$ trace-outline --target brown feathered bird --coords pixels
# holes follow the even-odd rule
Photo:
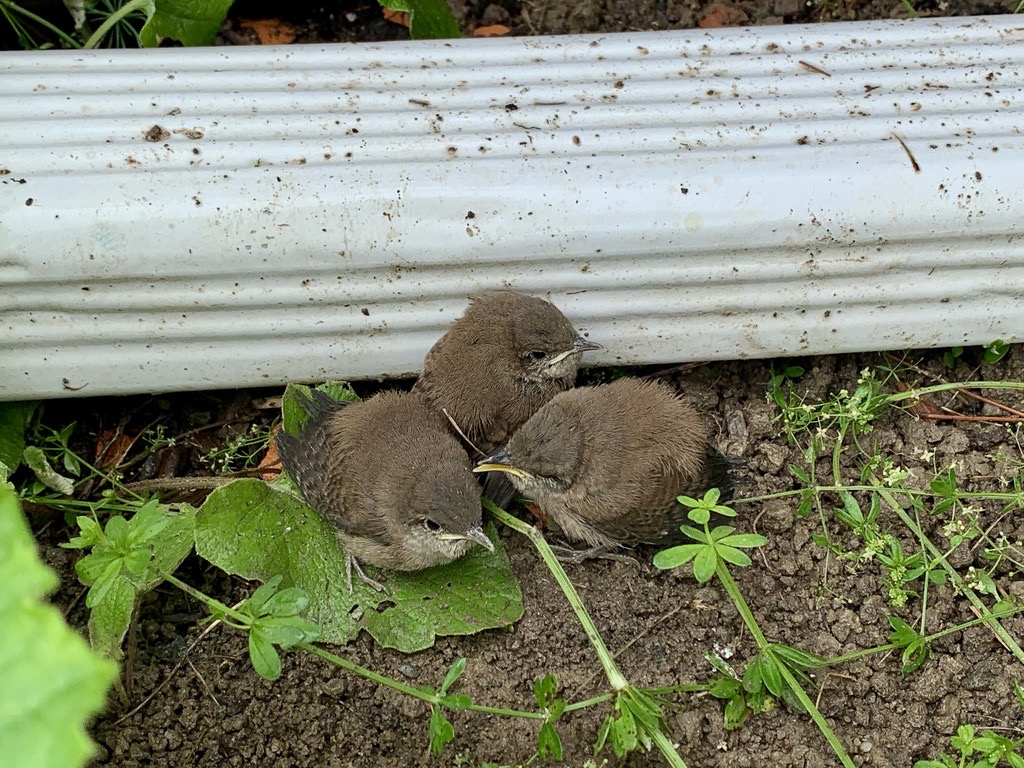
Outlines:
[[[557,307],[545,300],[513,292],[494,292],[471,298],[469,307],[426,354],[423,373],[412,389],[426,396],[439,409],[444,411],[475,446],[485,453],[494,451],[511,437],[512,433],[553,397],[573,386],[582,352],[600,348],[599,344],[583,339]]]
[[[574,389],[558,395],[526,422],[511,438],[506,448],[484,460],[474,471],[507,473],[516,487],[559,525],[566,537],[598,548],[664,542],[671,540],[686,517],[686,509],[675,500],[678,495],[698,496],[714,485],[730,485],[727,460],[709,446],[707,427],[695,409],[666,384],[625,378],[604,385]]]
[[[387,391],[362,402],[343,403],[318,390],[311,390],[312,400],[306,405],[308,419],[299,437],[281,432],[276,439],[283,467],[299,487],[310,506],[334,526],[346,553],[346,578],[350,592],[352,566],[363,580],[379,589],[383,587],[363,574],[359,561],[392,570],[413,571],[451,562],[465,554],[474,544],[494,549],[481,527],[480,489],[471,471],[472,466],[464,448],[450,432],[448,421],[421,396]]]

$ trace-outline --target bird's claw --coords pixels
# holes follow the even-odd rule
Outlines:
[[[388,595],[388,588],[383,584],[373,579],[366,575],[357,559],[346,552],[346,559],[345,563],[346,571],[346,586],[349,593],[353,593],[352,580],[352,570],[354,569],[360,580],[374,589]]]

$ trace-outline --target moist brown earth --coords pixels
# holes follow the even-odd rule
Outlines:
[[[456,736],[440,757],[427,753],[427,706],[302,653],[285,653],[283,675],[275,683],[258,678],[248,661],[245,635],[218,627],[186,652],[199,636],[203,608],[169,586],[147,596],[128,648],[128,703],[112,696],[110,709],[92,729],[103,750],[98,763],[125,767],[202,765],[268,767],[523,764],[535,751],[536,727],[530,722],[473,713],[452,715]],[[818,673],[812,696],[857,765],[911,767],[915,761],[949,750],[948,738],[963,723],[1019,737],[1024,720],[1012,686],[1023,670],[987,627],[976,626],[936,641],[933,656],[920,671],[904,679],[897,654],[877,654]],[[919,598],[896,610],[887,605],[880,571],[873,562],[854,570],[810,540],[822,527],[816,514],[798,518],[793,498],[740,506],[739,529],[766,535],[768,542],[748,568],[736,569],[736,579],[767,638],[830,657],[886,643],[890,630],[886,616],[899,615],[914,625],[922,607]],[[512,629],[438,641],[435,647],[411,656],[381,649],[365,636],[338,651],[353,661],[399,680],[436,687],[456,658],[467,657],[469,666],[454,690],[494,706],[533,710],[533,681],[554,673],[568,702],[607,691],[596,657],[552,576],[527,540],[504,529],[514,572],[522,584],[526,614]],[[624,673],[637,685],[658,686],[708,680],[713,674],[703,654],[717,651],[739,669],[757,650],[738,613],[716,580],[700,586],[682,570],[659,572],[650,565],[649,553],[640,553],[641,566],[597,559],[567,569]],[[798,487],[789,466],[801,466],[800,455],[781,435],[776,406],[766,398],[770,361],[713,364],[661,375],[697,401],[715,422],[717,447],[745,461],[743,497]],[[721,702],[704,695],[679,695],[665,718],[679,752],[690,766],[825,766],[839,764],[815,724],[783,704],[727,732]],[[891,409],[861,443],[917,474],[958,461],[962,488],[1000,490],[997,476],[1010,470],[992,459],[998,451],[1020,458],[1020,449],[1005,425],[963,422],[937,425]],[[892,362],[880,354],[800,359],[807,372],[794,386],[813,403],[855,385],[861,369]],[[1024,352],[1016,348],[996,366],[972,367],[972,350],[953,372],[943,366],[939,351],[906,358],[954,381],[978,377],[1024,381]],[[186,424],[216,422],[233,413],[245,414],[246,393],[232,393],[215,412],[216,396],[182,396],[156,401]],[[583,766],[592,752],[604,705],[566,715],[559,725],[567,765]],[[190,557],[178,575],[229,604],[244,598],[252,587]],[[946,587],[932,585],[927,596],[929,633],[974,618],[965,599]],[[68,605],[83,593],[72,568],[74,553],[55,547],[63,534],[50,528],[43,536],[45,555],[63,577],[58,602]],[[657,752],[618,759],[606,750],[595,764],[638,766],[664,764]],[[104,424],[117,419],[116,409],[141,408],[138,398],[95,402]],[[1018,576],[1003,569],[996,573],[999,588],[1019,597],[1024,591]],[[825,507],[832,538],[849,550],[857,544]],[[984,566],[979,550],[963,551],[953,559],[958,570]],[[1024,538],[1020,515],[1000,524],[1014,542]],[[1024,637],[1024,618],[1003,622],[1014,638]],[[938,521],[924,521],[925,533],[944,544]],[[78,602],[68,618],[80,627],[88,616]],[[861,459],[854,449],[845,464],[853,477]],[[899,532],[899,521],[883,514],[880,527]],[[1002,401],[1020,408],[1022,397],[1003,393]],[[998,509],[983,510],[982,527],[995,519]],[[589,372],[583,378],[607,379],[607,372]],[[87,412],[89,403],[75,403],[71,410]]]
[[[282,678],[272,683],[257,677],[248,660],[245,636],[220,627],[198,641],[203,608],[174,589],[163,588],[146,597],[129,643],[126,670],[127,704],[116,696],[91,730],[102,749],[96,764],[120,766],[223,766],[306,767],[522,764],[535,752],[536,727],[530,722],[472,713],[452,714],[456,737],[439,758],[427,752],[427,707],[303,653],[285,654]],[[961,723],[1019,738],[1024,720],[1012,688],[1024,670],[986,627],[979,625],[936,641],[933,659],[905,680],[897,654],[877,654],[816,674],[816,702],[857,765],[909,768],[915,760],[938,755]],[[466,656],[469,666],[455,689],[481,703],[532,711],[534,680],[554,673],[566,700],[577,701],[606,691],[601,667],[558,587],[530,544],[507,529],[502,534],[524,593],[525,615],[512,629],[438,641],[435,647],[410,657],[378,648],[365,635],[338,652],[385,675],[435,688],[452,662]],[[740,506],[739,529],[764,534],[769,542],[735,578],[767,637],[830,657],[887,642],[890,613],[914,623],[922,604],[916,598],[899,610],[887,606],[880,570],[869,563],[855,572],[810,540],[822,525],[816,516],[796,517],[794,499]],[[703,654],[722,653],[739,669],[756,649],[736,610],[716,581],[700,586],[682,571],[657,572],[641,552],[642,566],[600,560],[569,567],[569,574],[626,675],[637,685],[659,686],[706,680],[713,674]],[[548,34],[689,28],[716,18],[732,24],[768,24],[899,17],[907,14],[900,2],[810,2],[791,0],[723,3],[665,0],[542,0],[520,3],[455,2],[465,32],[483,24],[505,24],[513,34]],[[797,487],[789,466],[800,465],[800,454],[781,436],[776,407],[764,397],[772,368],[767,361],[707,365],[668,377],[699,403],[717,424],[716,443],[726,454],[744,459],[749,482],[738,495],[753,496]],[[721,703],[705,695],[678,696],[665,721],[688,766],[825,766],[839,763],[813,722],[784,705],[751,719],[736,731],[725,730]],[[992,455],[1001,449],[1020,458],[1019,448],[1004,425],[972,423],[934,424],[896,410],[883,417],[867,441],[919,475],[932,466],[961,460],[968,489],[999,489]],[[287,10],[302,42],[401,39],[406,30],[382,20],[376,2],[327,7],[292,4]],[[879,354],[804,359],[807,372],[795,385],[813,401],[855,386],[860,369],[886,362]],[[249,394],[182,396],[155,401],[184,427],[198,427],[245,410]],[[40,536],[45,556],[62,576],[57,598],[78,627],[87,620],[73,566],[75,554],[56,546],[67,534],[51,525]],[[559,723],[567,766],[588,762],[605,708],[598,706],[569,714]],[[179,575],[229,604],[247,596],[250,586],[190,557]],[[935,585],[928,593],[928,631],[936,631],[974,618],[964,598]],[[141,405],[137,399],[78,401],[63,409],[77,416],[86,433]],[[916,2],[920,15],[967,15],[1010,12],[1013,3]],[[236,18],[282,14],[281,6],[239,1],[220,42],[241,41]],[[984,377],[1024,381],[1024,354],[1015,348],[1005,361],[984,369]],[[595,764],[638,766],[664,764],[657,752],[616,759],[607,748]],[[935,352],[918,355],[931,370],[956,380],[977,375],[966,363],[948,372]],[[995,581],[1003,591],[1022,597],[1022,582],[1004,569]],[[955,557],[956,568],[983,567],[979,549]],[[1001,523],[1013,542],[1024,538],[1020,517]],[[1003,622],[1015,639],[1024,637],[1024,619]],[[181,464],[180,450],[162,453],[164,463]],[[840,527],[829,514],[827,523],[844,544]],[[982,525],[994,518],[995,509],[984,510]],[[935,524],[925,531],[944,542]],[[900,524],[883,516],[882,529]]]

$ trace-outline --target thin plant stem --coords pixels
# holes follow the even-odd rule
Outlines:
[[[82,47],[82,44],[47,20],[20,6],[11,0],[0,0],[0,6],[33,21],[59,37],[70,46],[77,49]]]
[[[921,530],[889,491],[879,488],[879,494],[900,518],[907,527],[922,541],[929,552],[944,568],[955,588],[965,595],[977,611],[1004,645],[1024,665],[1024,651],[1003,626],[992,612],[969,586]]]
[[[541,533],[535,526],[531,526],[509,514],[487,499],[482,499],[483,505],[496,518],[509,527],[528,537],[538,551],[561,588],[595,650],[616,697],[628,694],[633,688],[614,662],[614,658],[601,637],[578,593]],[[649,735],[669,765],[675,768],[687,768],[685,763],[670,740],[660,727],[650,729],[644,726],[644,731]]]
[[[802,495],[809,492],[818,495],[828,492],[870,492],[883,490],[915,497],[939,497],[946,498],[942,494],[932,490],[897,487],[890,488],[882,485],[813,485],[807,487],[758,496],[740,498],[731,500],[730,505],[745,504]],[[1015,492],[988,492],[980,491],[970,492],[958,490],[954,497],[958,499],[982,499],[1001,500],[1021,503],[1024,502],[1024,494]]]
[[[578,593],[542,535],[535,526],[531,526],[509,514],[488,500],[483,499],[484,507],[504,524],[529,538],[539,552],[558,583],[575,613],[596,652],[602,666],[613,690],[618,692],[626,689],[629,683],[617,667],[610,652],[600,635]]]
[[[807,695],[786,665],[775,659],[776,664],[790,689],[807,711],[833,749],[838,758],[846,768],[854,768],[854,764],[840,741],[814,703]],[[719,559],[716,572],[725,590],[732,600],[748,629],[762,652],[772,653],[770,644],[757,623],[746,601],[732,577],[725,562]]]
[[[142,10],[153,7],[153,0],[131,0],[106,18],[103,22],[90,37],[83,46],[86,49],[92,49],[99,45],[106,33],[116,24],[128,15],[138,10]]]
[[[413,697],[432,705],[438,705],[453,709],[445,700],[434,692],[426,692],[380,674],[307,642],[303,642],[295,646],[337,665],[342,668],[379,684]],[[164,573],[163,578],[170,583],[211,608],[233,618],[241,628],[248,626],[251,621],[250,617],[199,591],[170,574]],[[521,711],[473,704],[458,709],[529,719],[546,720],[546,715],[542,713]]]

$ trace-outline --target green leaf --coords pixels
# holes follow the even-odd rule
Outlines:
[[[752,562],[749,556],[741,550],[728,546],[722,545],[718,545],[715,549],[719,558],[731,564],[741,567],[749,566]]]
[[[487,527],[497,549],[493,554],[478,546],[456,563],[413,573],[382,572],[376,577],[385,579],[389,594],[383,595],[355,578],[351,595],[345,587],[345,559],[332,527],[295,495],[257,480],[237,480],[214,491],[196,515],[196,552],[220,569],[247,579],[264,580],[281,573],[285,587],[298,587],[308,595],[307,617],[321,628],[325,642],[345,643],[365,627],[382,645],[410,653],[432,646],[436,635],[463,635],[512,624],[523,615],[522,594],[509,566],[508,558],[492,526]]]
[[[707,508],[699,507],[690,510],[687,514],[687,517],[696,524],[702,526],[706,524],[710,521],[710,512]]]
[[[308,606],[309,600],[308,596],[303,590],[292,587],[276,592],[262,607],[263,612],[270,615],[286,617],[295,616],[302,612]]]
[[[777,697],[780,696],[783,690],[783,681],[781,672],[778,663],[771,653],[767,649],[761,653],[759,658],[760,674],[765,686],[771,694]]]
[[[268,680],[277,680],[281,674],[281,665],[280,658],[269,636],[257,627],[250,629],[248,641],[250,658],[256,672],[262,677]]]
[[[537,754],[542,760],[547,759],[552,759],[559,762],[562,758],[563,750],[560,738],[552,723],[546,722],[542,725],[538,735]]]
[[[843,504],[843,510],[836,510],[836,514],[839,519],[852,527],[856,528],[863,525],[864,521],[864,516],[855,498],[849,492],[845,492],[840,493]]]
[[[460,37],[460,31],[450,8],[445,0],[379,0],[382,6],[391,10],[406,12],[409,16],[410,35],[414,39],[435,39],[456,38]]]
[[[441,710],[438,706],[433,706],[429,724],[429,738],[431,751],[439,755],[443,750],[445,745],[454,739],[454,729]]]
[[[813,484],[808,473],[800,467],[794,466],[790,466],[789,469],[804,485],[809,486]]]
[[[42,598],[58,586],[58,578],[40,560],[32,534],[21,512],[14,492],[0,484],[0,613],[0,743],[0,753],[5,764],[41,768],[76,768],[85,764],[95,749],[85,730],[85,723],[106,705],[106,694],[118,673],[115,663],[97,658],[82,638],[66,625],[59,611]]]
[[[130,550],[127,557],[136,557],[132,552],[140,550],[146,554],[148,565],[142,572],[134,573],[120,566],[125,563],[125,557],[114,548],[111,539],[118,538],[125,544],[130,537],[131,524],[119,516],[111,518],[101,539],[94,546],[92,552],[76,564],[76,569],[84,584],[94,583],[87,597],[87,603],[92,609],[89,620],[89,634],[92,647],[103,656],[117,660],[122,656],[121,645],[140,597],[164,581],[161,573],[172,573],[191,551],[194,533],[195,509],[186,504],[181,504],[178,513],[171,513],[167,507],[160,505],[157,511],[169,521],[161,527],[160,534],[147,544],[138,545],[138,550]],[[93,595],[105,573],[113,573],[115,564],[118,571],[110,583],[101,585],[101,594]],[[96,535],[87,522],[82,536]]]
[[[25,446],[25,429],[38,403],[33,401],[30,402],[16,402],[0,403],[0,464],[7,466],[8,476],[14,472],[21,462]],[[4,482],[8,478],[0,476],[0,482]]]
[[[746,665],[742,680],[743,689],[749,693],[754,693],[763,688],[763,681],[761,673],[761,667],[756,658]]]
[[[93,608],[102,602],[117,581],[123,566],[123,558],[110,558],[105,561],[105,565],[86,596],[86,607]]]
[[[985,363],[992,364],[999,362],[1006,355],[1010,348],[1008,344],[1000,339],[996,339],[985,347],[983,358]]]
[[[750,548],[763,546],[767,543],[767,539],[763,536],[756,534],[735,534],[721,540],[719,543],[733,547]]]
[[[724,713],[725,726],[726,730],[733,730],[739,728],[747,719],[749,712],[744,696],[740,693],[727,701]]]
[[[463,673],[467,665],[467,659],[464,657],[459,657],[451,666],[447,672],[438,693],[445,694]]]
[[[537,679],[534,684],[534,693],[537,704],[542,709],[546,708],[555,697],[557,693],[557,679],[553,674],[549,674],[542,678]]]
[[[622,757],[637,748],[638,744],[636,723],[633,714],[620,693],[616,705],[618,717],[613,718],[610,734],[613,751],[618,757]]]
[[[727,700],[732,698],[742,691],[742,687],[740,682],[732,678],[716,678],[711,684],[708,689],[709,694],[714,697],[720,699]]]
[[[157,0],[145,9],[149,17],[139,34],[140,43],[145,47],[157,47],[163,39],[176,40],[187,46],[202,46],[211,44],[232,3],[232,0]]]
[[[711,546],[704,546],[694,559],[694,576],[699,583],[705,583],[710,580],[713,576],[717,567],[718,557],[715,549]]]
[[[669,569],[678,567],[688,562],[707,546],[703,544],[687,544],[673,547],[657,552],[653,559],[654,565],[660,569]]]
[[[266,638],[283,649],[288,649],[299,643],[315,640],[319,635],[319,627],[296,616],[280,617],[262,617],[253,626],[264,634]]]

